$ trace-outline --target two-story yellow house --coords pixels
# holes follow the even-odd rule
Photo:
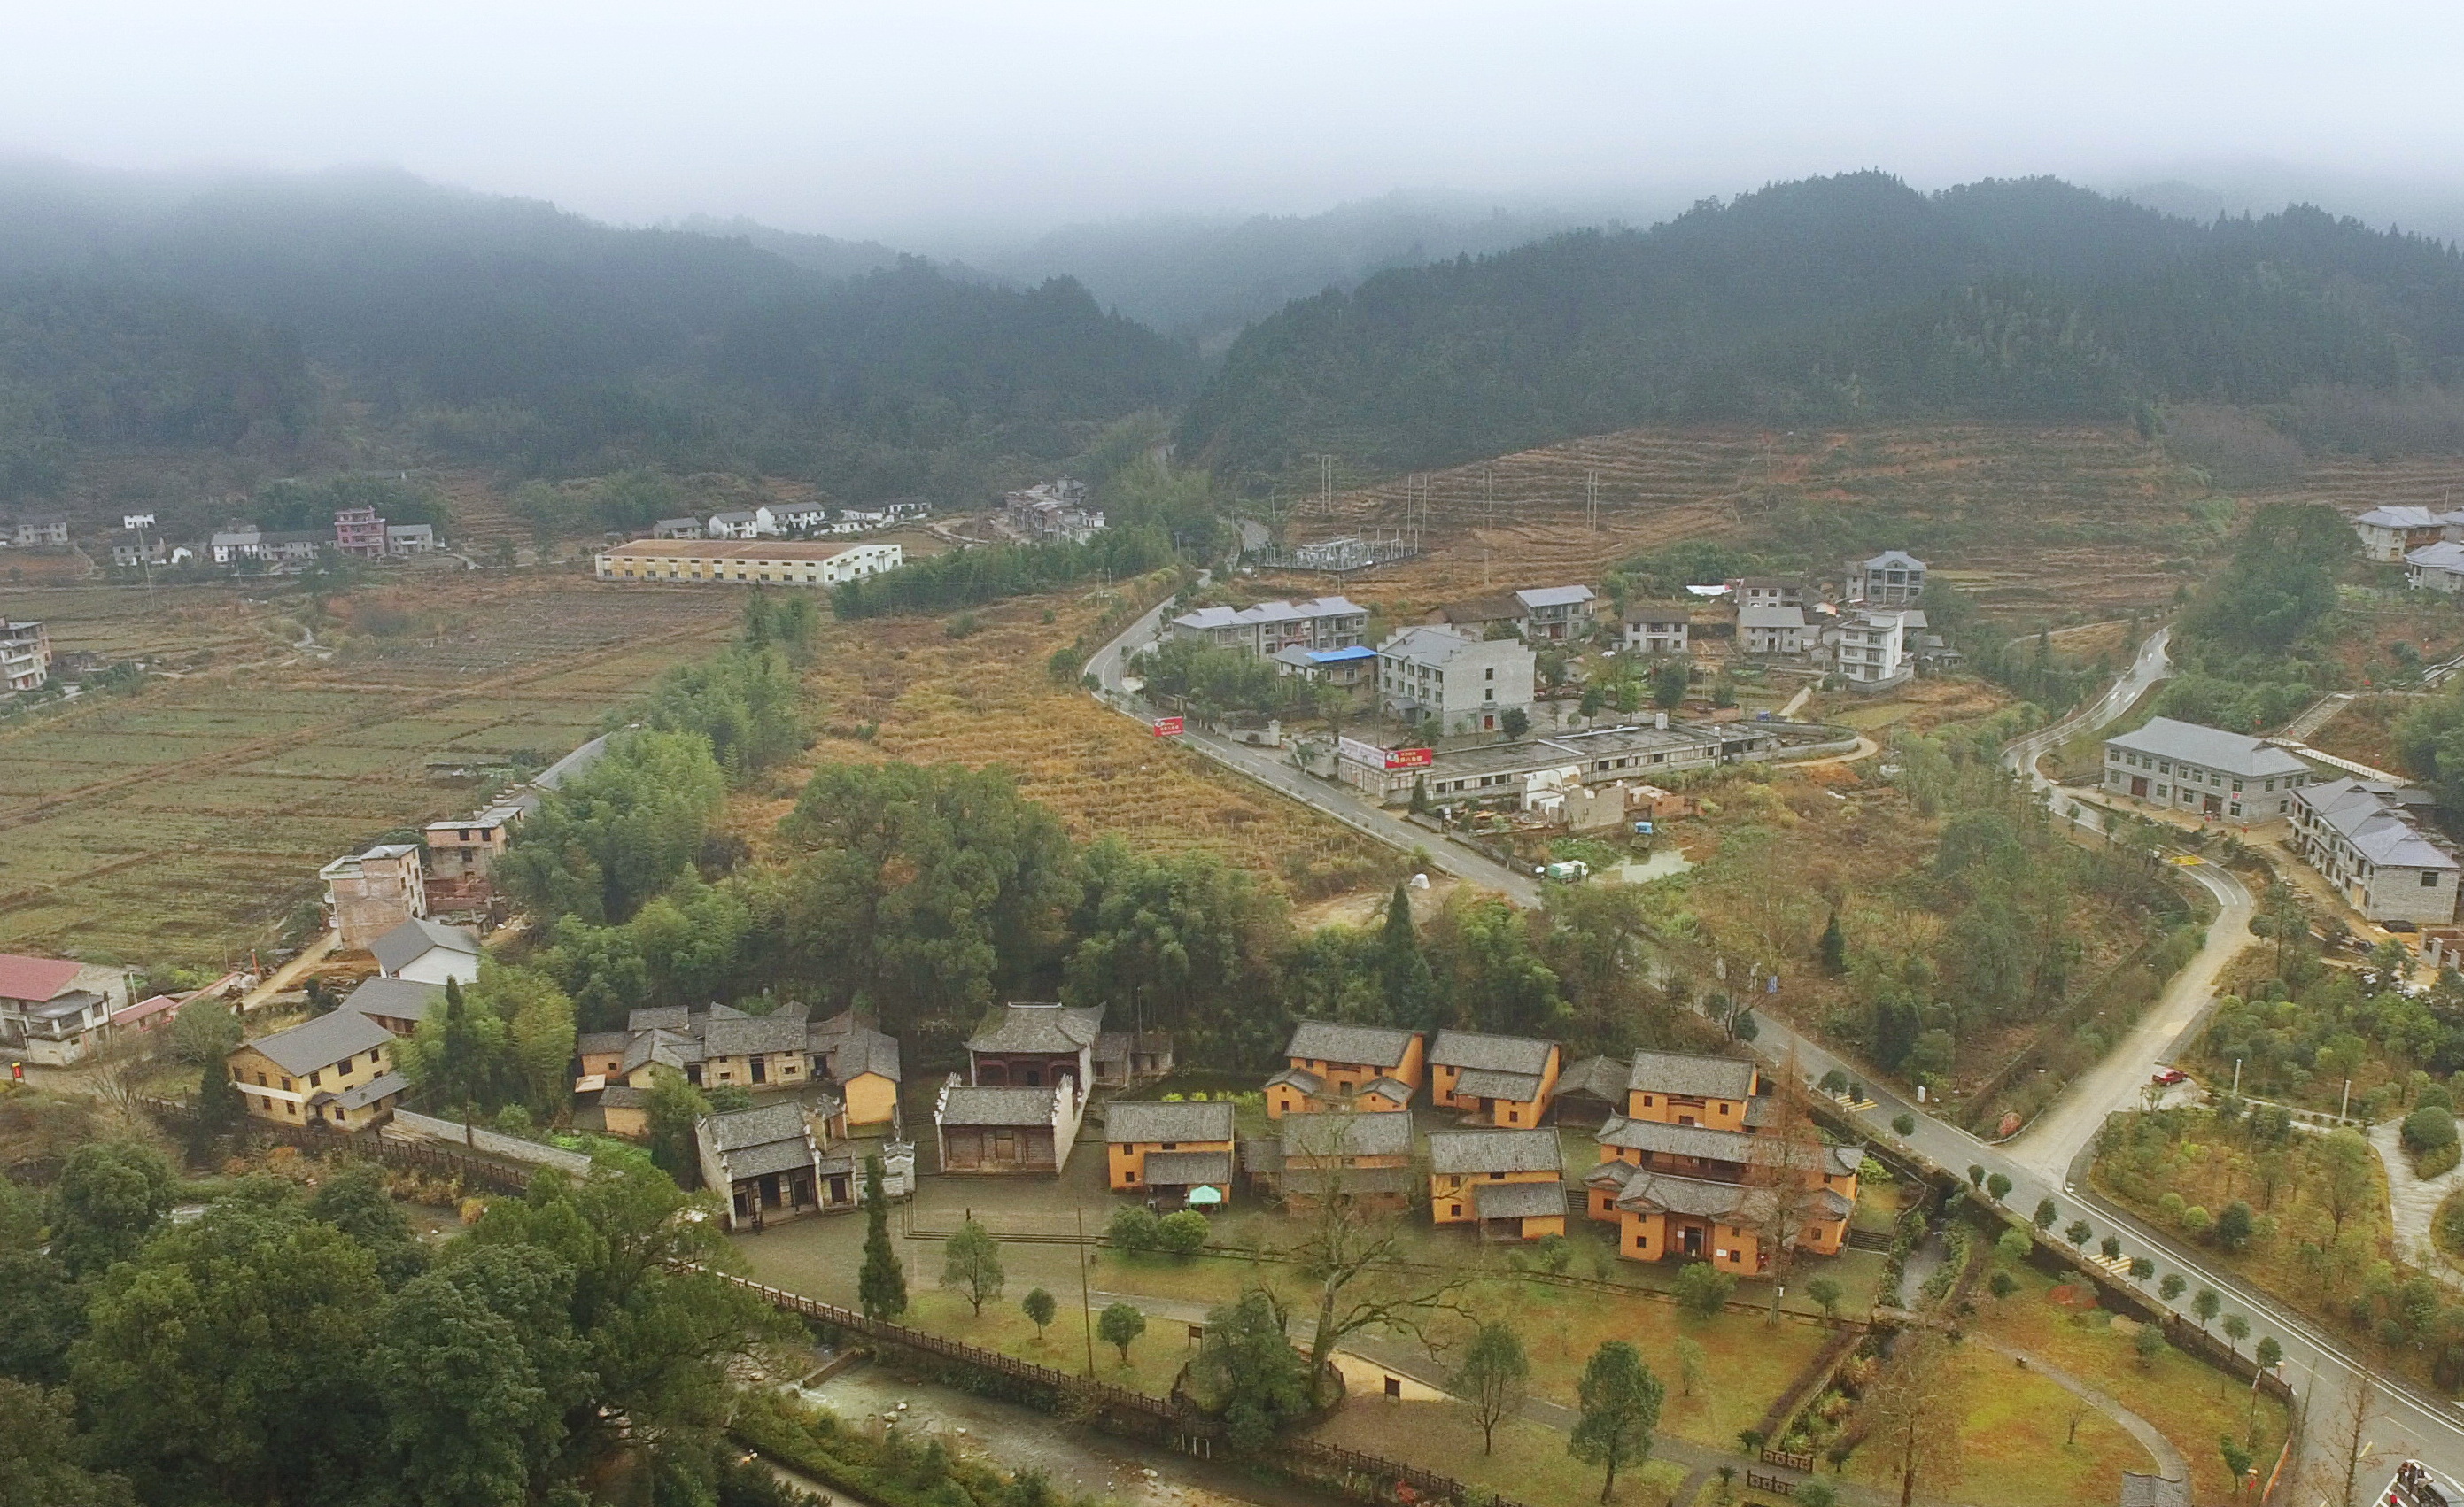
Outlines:
[[[394,1034],[368,1016],[350,1010],[340,1010],[246,1043],[228,1054],[227,1066],[252,1115],[274,1123],[293,1125],[322,1125],[344,1130],[358,1130],[388,1115],[408,1083],[393,1065]]]
[[[1287,1207],[1296,1211],[1315,1208],[1330,1196],[1364,1207],[1398,1210],[1408,1206],[1415,1189],[1411,1164],[1416,1129],[1408,1113],[1296,1113],[1280,1122],[1280,1168],[1274,1183]]]
[[[1422,1086],[1426,1045],[1421,1032],[1304,1020],[1297,1025],[1287,1048],[1287,1067],[1265,1083],[1265,1098],[1268,1117],[1279,1120],[1287,1114],[1352,1110],[1402,1111]]]
[[[1769,1269],[1773,1224],[1785,1213],[1792,1228],[1779,1236],[1795,1250],[1828,1256],[1840,1251],[1854,1209],[1861,1154],[1857,1147],[1777,1141],[1758,1134],[1767,1119],[1762,1079],[1753,1064],[1727,1058],[1644,1052],[1637,1056],[1628,1081],[1628,1113],[1611,1116],[1596,1134],[1601,1161],[1584,1179],[1589,1218],[1617,1224],[1619,1256],[1636,1260],[1700,1259],[1738,1275],[1755,1276]]]
[[[1479,1121],[1502,1128],[1528,1128],[1540,1125],[1558,1081],[1562,1059],[1559,1044],[1543,1039],[1441,1029],[1427,1050],[1431,1103],[1439,1107],[1465,1111]]]
[[[1431,1218],[1436,1224],[1478,1223],[1484,1236],[1534,1240],[1565,1232],[1566,1209],[1561,1150],[1556,1131],[1547,1129],[1475,1129],[1433,1132],[1429,1137]]]
[[[1227,1101],[1189,1102],[1145,1102],[1113,1100],[1107,1110],[1108,1179],[1112,1191],[1149,1194],[1204,1207],[1221,1207],[1231,1192],[1235,1144],[1233,1104]]]

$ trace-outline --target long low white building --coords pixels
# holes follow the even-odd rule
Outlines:
[[[846,544],[768,540],[732,541],[714,539],[665,538],[636,540],[605,549],[596,557],[596,575],[601,580],[627,581],[766,583],[830,586],[864,579],[901,567],[904,548],[894,543]]]
[[[2164,807],[2226,819],[2267,819],[2290,815],[2294,793],[2317,777],[2311,766],[2284,749],[2254,736],[2158,716],[2137,730],[2106,739],[2102,789]]]

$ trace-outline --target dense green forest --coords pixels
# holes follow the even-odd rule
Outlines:
[[[1380,470],[1442,465],[1641,423],[1725,419],[1821,422],[1929,415],[2046,421],[2122,418],[2160,402],[2273,403],[2306,387],[2383,389],[2464,376],[2464,259],[2447,245],[2303,209],[2200,226],[2047,179],[1987,182],[1928,195],[1879,171],[1792,183],[1695,209],[1644,232],[1577,231],[1491,256],[1395,271],[1295,303],[1245,332],[1182,422],[1183,448],[1235,472],[1279,472],[1301,454],[1329,450]]]
[[[1020,289],[954,278],[916,258],[837,279],[736,237],[609,228],[539,203],[451,191],[389,173],[230,181],[158,199],[113,198],[74,179],[0,177],[0,482],[18,494],[56,488],[71,446],[125,441],[184,446],[281,441],[308,422],[320,383],[410,445],[539,473],[585,473],[648,460],[673,468],[804,475],[851,501],[903,494],[979,497],[1008,462],[1052,462],[1076,454],[1102,422],[1181,399],[1196,381],[1195,354],[1098,304],[1067,278]]]

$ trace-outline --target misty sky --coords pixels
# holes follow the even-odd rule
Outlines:
[[[1806,173],[1880,164],[1927,186],[1981,176],[2048,171],[2106,185],[2202,163],[2269,161],[2313,169],[2454,183],[2464,176],[2464,8],[2453,4],[1907,3],[1577,5],[1056,3],[685,4],[243,0],[11,0],[0,44],[0,150],[126,167],[396,165],[450,183],[541,197],[621,222],[745,213],[792,229],[903,239],[1165,210],[1310,211],[1400,186],[1563,202],[1737,190]]]

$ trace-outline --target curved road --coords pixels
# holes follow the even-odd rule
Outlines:
[[[2128,1036],[2011,1144],[1992,1147],[1878,1084],[1862,1064],[1843,1059],[1766,1016],[1754,1049],[1771,1061],[1793,1058],[1811,1081],[1835,1068],[1864,1082],[1876,1107],[1855,1117],[1869,1136],[1896,1141],[1940,1167],[1963,1171],[1972,1165],[2012,1178],[2006,1207],[2024,1217],[2043,1198],[2053,1198],[2063,1222],[2086,1216],[2098,1234],[2120,1236],[2125,1255],[2151,1256],[2163,1271],[2179,1271],[2189,1284],[2174,1308],[2188,1317],[2190,1298],[2209,1286],[2253,1323],[2253,1335],[2277,1337],[2287,1357],[2281,1369],[2301,1398],[2308,1427],[2329,1427],[2354,1373],[2366,1370],[2381,1378],[2369,1436],[2384,1461],[2416,1457],[2451,1475],[2464,1476],[2464,1411],[2446,1400],[2403,1384],[2257,1290],[2207,1264],[2208,1257],[2103,1201],[2079,1183],[2094,1135],[2110,1112],[2134,1105],[2151,1072],[2199,1021],[2217,972],[2246,943],[2252,897],[2236,877],[2213,864],[2194,861],[2182,864],[2219,903],[2205,947]],[[1207,755],[1398,848],[1425,847],[1438,866],[1532,905],[1539,899],[1536,883],[1395,819],[1257,750],[1195,733],[1183,738]],[[2168,631],[2152,634],[2117,683],[2083,710],[2014,742],[2003,755],[2066,819],[2092,831],[2103,830],[2104,812],[2087,800],[2063,797],[2036,769],[2037,758],[2070,735],[2113,722],[2172,670],[2166,653]],[[1165,609],[1158,606],[1089,660],[1106,703],[1133,717],[1150,715],[1122,685],[1123,651],[1155,637]],[[1903,1142],[1889,1126],[1903,1114],[1917,1126]]]

